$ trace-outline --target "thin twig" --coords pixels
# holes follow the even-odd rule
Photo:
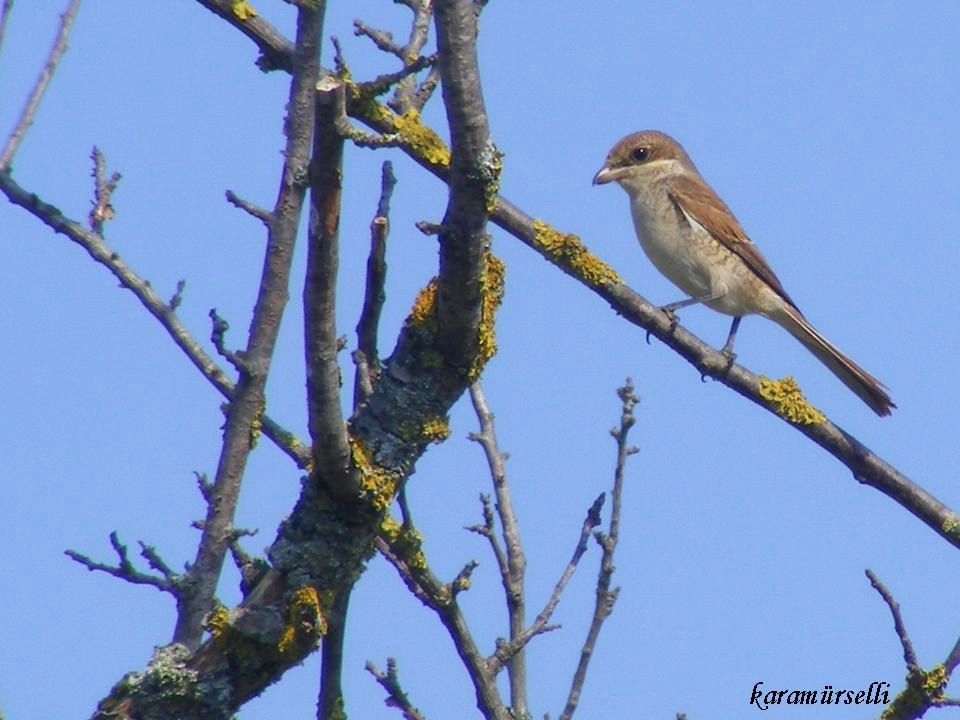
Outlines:
[[[4,148],[0,155],[0,173],[8,171],[14,155],[33,121],[39,104],[60,61],[67,48],[67,41],[80,4],[80,0],[70,0],[66,10],[61,16],[60,28],[44,66],[13,130],[8,138]],[[5,5],[3,16],[4,26],[9,6]]]
[[[392,657],[387,659],[387,673],[382,672],[371,662],[366,662],[366,669],[377,681],[386,692],[388,696],[385,702],[386,706],[399,708],[405,720],[425,720],[425,716],[416,708],[412,704],[398,681],[396,660]]]
[[[618,389],[622,410],[619,428],[612,429],[611,433],[617,445],[617,459],[612,493],[611,514],[608,534],[597,533],[596,537],[602,549],[602,557],[598,576],[594,612],[573,679],[565,708],[559,716],[560,720],[570,720],[576,710],[586,677],[590,661],[594,654],[599,633],[605,620],[610,614],[619,594],[619,588],[610,588],[614,565],[614,555],[619,537],[623,482],[626,463],[629,456],[639,451],[627,445],[627,437],[630,429],[635,423],[634,408],[639,399],[633,392],[634,388],[632,380],[627,378],[625,385]]]
[[[361,20],[355,19],[353,22],[355,36],[363,36],[369,38],[380,51],[394,55],[399,58],[403,58],[404,47],[394,41],[393,36],[391,32],[372,28]]]
[[[121,287],[130,290],[149,313],[153,315],[188,359],[215,388],[229,401],[234,398],[236,387],[223,368],[213,359],[179,319],[173,309],[154,291],[149,282],[140,276],[122,260],[118,254],[99,236],[75,220],[67,218],[57,207],[47,203],[15,182],[9,173],[0,172],[0,189],[12,203],[23,208],[57,233],[62,234],[85,250],[95,262],[105,267],[118,281]],[[265,414],[261,419],[261,431],[303,470],[309,465],[311,454],[308,446]]]
[[[879,593],[889,608],[893,618],[895,631],[901,643],[905,663],[908,669],[919,667],[918,661],[901,616],[899,604],[889,591],[872,570],[866,569],[865,573],[874,589]]]
[[[873,586],[884,600],[892,614],[896,633],[901,643],[906,669],[906,686],[888,705],[882,717],[892,720],[917,720],[923,717],[930,708],[937,707],[960,706],[960,698],[947,697],[944,692],[952,673],[960,659],[960,641],[953,649],[944,663],[928,671],[920,666],[908,635],[900,613],[900,606],[888,589],[871,570],[867,569],[865,573]]]
[[[441,583],[428,567],[420,545],[420,536],[406,515],[400,534],[392,537],[382,529],[375,541],[376,548],[394,567],[409,591],[427,607],[433,610],[447,631],[474,685],[479,702],[491,707],[493,712],[484,716],[496,720],[510,720],[513,716],[500,700],[496,685],[496,671],[480,652],[472,635],[457,600],[457,595],[469,587],[470,576],[477,565],[474,561],[468,562],[451,583]]]
[[[13,4],[13,0],[3,0],[3,4],[0,7],[0,51],[2,51],[3,39],[4,39],[6,27]]]
[[[505,551],[501,552],[499,545],[493,538],[489,501],[484,502],[485,523],[499,568],[507,606],[509,626],[509,641],[515,641],[523,633],[525,626],[525,594],[524,581],[526,561],[522,546],[519,524],[513,506],[505,469],[506,456],[499,448],[494,423],[494,416],[487,403],[479,382],[475,382],[470,387],[471,400],[480,425],[480,432],[471,434],[470,439],[479,443],[483,449],[493,483],[496,500],[495,508],[499,517]],[[511,709],[519,718],[529,715],[527,695],[526,667],[524,647],[520,645],[513,653],[507,664],[511,695]]]
[[[225,194],[226,200],[236,207],[246,212],[253,217],[260,220],[268,229],[272,220],[273,216],[270,211],[253,204],[237,196],[233,191],[228,189]]]
[[[381,179],[381,190],[376,213],[370,225],[370,249],[367,261],[364,300],[362,310],[356,328],[358,343],[358,352],[362,353],[368,375],[365,379],[359,372],[354,391],[354,401],[355,407],[372,392],[373,384],[379,371],[378,338],[379,321],[386,298],[385,287],[387,268],[386,259],[386,244],[389,234],[389,220],[390,202],[396,182],[391,161],[385,161],[382,166]]]
[[[952,674],[960,664],[960,639],[958,639],[944,663],[944,665],[948,675],[952,675]]]
[[[91,158],[95,164],[92,175],[95,181],[93,206],[88,217],[90,228],[99,235],[103,236],[103,228],[105,223],[113,219],[115,211],[111,203],[112,196],[122,176],[118,172],[114,172],[108,179],[106,175],[106,162],[103,153],[95,146],[92,151]]]
[[[487,662],[495,673],[517,652],[538,635],[558,627],[548,624],[565,589],[576,570],[581,559],[586,551],[591,532],[601,523],[600,512],[605,500],[605,493],[601,493],[589,508],[582,524],[579,537],[572,556],[545,605],[532,624],[508,643],[502,644]]]
[[[152,575],[137,570],[129,559],[128,548],[119,541],[117,532],[110,532],[110,542],[118,558],[116,566],[94,561],[87,556],[72,550],[65,550],[66,555],[91,571],[104,572],[133,584],[148,585],[180,598],[182,576],[174,573],[160,557],[155,548],[140,542],[141,556],[146,559],[150,567],[160,573],[160,576]]]

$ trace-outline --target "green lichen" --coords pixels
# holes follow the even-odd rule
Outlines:
[[[825,422],[826,418],[824,414],[809,404],[803,395],[795,379],[791,377],[787,377],[781,380],[775,380],[761,376],[759,382],[759,393],[770,405],[776,413],[790,422],[801,425],[821,424]]]
[[[546,223],[536,219],[533,224],[535,233],[534,244],[543,251],[552,262],[592,286],[597,287],[621,282],[619,275],[608,265],[591,253],[582,242],[577,235],[562,233]]]
[[[944,521],[942,524],[942,529],[945,534],[956,536],[960,535],[960,517],[955,514],[951,513]]]

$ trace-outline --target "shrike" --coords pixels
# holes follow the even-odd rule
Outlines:
[[[889,415],[895,406],[882,384],[824,338],[805,318],[727,206],[706,182],[680,144],[662,132],[648,130],[626,136],[611,149],[602,168],[593,179],[594,185],[616,182],[629,194],[631,212],[640,245],[657,269],[690,297],[662,308],[669,313],[697,302],[734,318],[723,352],[730,357],[741,317],[748,314],[759,314],[776,322],[796,338],[879,416]]]

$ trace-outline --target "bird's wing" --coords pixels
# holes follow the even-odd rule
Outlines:
[[[669,181],[668,193],[671,199],[685,215],[693,218],[719,242],[740,257],[755,274],[796,309],[796,305],[786,292],[777,276],[726,205],[706,183],[680,174]]]

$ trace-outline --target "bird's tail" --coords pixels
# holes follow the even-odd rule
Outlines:
[[[880,382],[836,348],[813,327],[809,323],[797,309],[785,305],[782,311],[770,317],[783,327],[812,353],[842,382],[861,399],[879,416],[890,415],[892,409],[896,407]]]

